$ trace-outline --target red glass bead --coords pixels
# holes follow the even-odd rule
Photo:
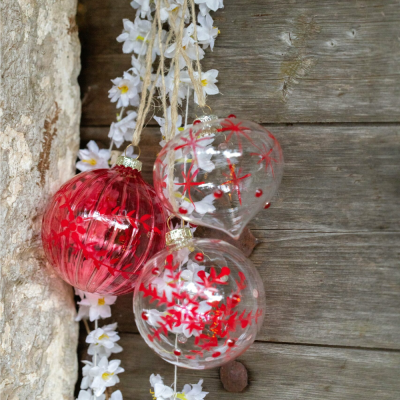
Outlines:
[[[182,207],[180,207],[178,211],[179,211],[179,213],[184,215],[187,214],[188,211],[186,211],[188,210]]]
[[[222,354],[220,352],[216,352],[212,354],[212,357],[215,358],[220,356]]]
[[[232,301],[235,303],[239,303],[241,300],[240,296],[238,294],[234,294],[232,297]]]
[[[255,192],[255,196],[257,197],[261,197],[263,193],[264,192],[260,189],[257,189]]]
[[[230,118],[237,118],[236,115],[232,114],[231,114],[227,117]]]
[[[196,125],[201,123],[201,121],[199,120],[195,120],[193,123],[193,125]]]
[[[264,209],[268,209],[271,205],[271,203],[267,202],[264,207]]]
[[[165,247],[165,217],[162,205],[153,188],[143,180],[140,172],[131,168],[117,166],[111,169],[100,169],[84,172],[77,175],[61,187],[51,200],[44,214],[42,229],[42,239],[45,255],[59,276],[73,286],[84,291],[104,295],[122,295],[133,291],[141,269],[147,260]]]
[[[175,349],[174,351],[174,355],[179,356],[181,355],[181,351],[179,349]]]
[[[231,339],[228,339],[227,342],[227,346],[229,347],[233,347],[235,345],[235,341]]]
[[[214,191],[214,197],[218,199],[222,197],[223,195],[223,191],[219,189],[218,189]]]
[[[199,253],[201,252],[197,253],[195,256],[195,259],[200,262],[202,262],[204,260],[204,256],[203,253]]]
[[[142,312],[141,316],[143,320],[147,321],[148,320],[148,316],[146,312]]]
[[[154,275],[158,275],[160,272],[159,268],[156,267],[152,269],[152,274]]]

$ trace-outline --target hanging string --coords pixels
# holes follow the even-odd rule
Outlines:
[[[161,95],[163,110],[165,121],[165,126],[169,126],[166,98],[165,72],[165,67],[164,50],[162,44],[162,25],[160,13],[161,5],[162,0],[158,0],[160,1],[156,1],[156,15],[158,26],[158,40],[160,52],[161,77]]]
[[[147,50],[146,59],[146,72],[143,83],[142,91],[142,95],[139,107],[136,126],[133,136],[132,141],[133,146],[137,146],[140,140],[140,135],[143,128],[145,118],[146,114],[144,113],[146,104],[148,100],[148,94],[147,92],[151,82],[152,56],[152,52],[155,39],[156,27],[157,22],[154,18],[151,28],[149,41]]]

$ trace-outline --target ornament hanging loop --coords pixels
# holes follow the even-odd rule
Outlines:
[[[128,148],[131,147],[133,148],[133,154],[135,154],[134,151],[135,147],[137,147],[138,151],[138,156],[135,158],[136,160],[139,159],[141,152],[141,150],[139,146],[137,144],[136,146],[132,144],[132,143],[128,145],[125,149],[122,156],[127,157],[126,154]]]

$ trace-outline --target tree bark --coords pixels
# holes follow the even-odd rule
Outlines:
[[[67,180],[74,174],[74,164],[79,142],[80,101],[77,77],[80,67],[79,55],[80,49],[75,22],[76,0],[1,0],[1,83],[0,116],[1,120],[0,229],[0,399],[73,399],[74,386],[77,376],[77,362],[76,353],[78,326],[74,321],[75,311],[72,288],[60,280],[46,264],[42,251],[40,232],[42,215],[49,197]]]

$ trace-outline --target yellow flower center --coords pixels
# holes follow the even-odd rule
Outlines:
[[[176,398],[183,400],[187,400],[187,399],[184,393],[177,393],[176,396]]]
[[[123,94],[127,93],[129,89],[128,86],[125,85],[117,88],[121,91],[121,94]]]
[[[138,35],[136,39],[137,40],[144,41],[145,38],[143,36],[139,35]]]
[[[108,335],[104,333],[105,334],[103,334],[97,339],[100,340],[107,339],[110,337]]]
[[[184,131],[184,127],[180,127],[179,126],[178,131]]]
[[[106,381],[110,379],[110,377],[114,375],[114,373],[106,372],[105,371],[102,375],[102,379]]]
[[[87,160],[83,160],[81,161],[89,164],[93,166],[94,166],[98,163],[97,162],[94,158],[92,158]]]
[[[105,301],[104,298],[100,298],[99,300],[98,298],[98,305],[101,306],[105,305]]]
[[[208,83],[206,79],[205,79],[201,80],[202,87],[203,86],[207,86]]]

